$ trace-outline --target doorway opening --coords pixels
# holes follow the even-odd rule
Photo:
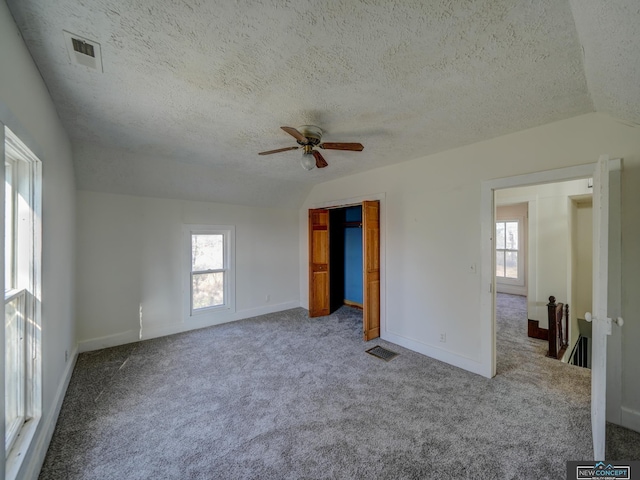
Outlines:
[[[483,239],[481,246],[481,281],[487,288],[482,287],[481,300],[481,315],[483,326],[482,330],[483,334],[482,339],[484,354],[485,376],[492,377],[496,375],[496,332],[495,311],[496,289],[495,268],[496,254],[495,249],[496,193],[510,189],[519,188],[528,188],[570,180],[587,179],[594,175],[594,164],[582,165],[486,181],[482,183],[481,196],[481,235]],[[523,198],[518,198],[514,196],[510,203],[518,203],[529,202],[528,236],[532,237],[531,228],[537,222],[538,202],[538,196],[531,199]],[[528,251],[529,260],[528,265],[530,270],[537,260],[537,256],[542,253],[530,245]],[[527,310],[531,307],[542,310],[546,309],[545,301],[538,304],[530,305],[534,296],[529,292]],[[529,289],[537,288],[537,282],[532,282],[528,277],[527,284]],[[538,297],[538,291],[534,298]]]
[[[496,307],[495,312],[497,340],[497,373],[504,371],[504,360],[500,356],[510,349],[509,342],[520,343],[520,352],[539,357],[549,356],[568,364],[578,338],[578,322],[591,307],[576,299],[591,299],[591,274],[586,279],[579,276],[578,265],[583,274],[590,272],[591,254],[591,223],[585,221],[585,214],[590,216],[591,210],[582,207],[578,216],[576,199],[586,206],[592,194],[591,182],[587,179],[576,179],[495,190]],[[561,318],[558,322],[555,316],[559,307]]]
[[[579,335],[579,319],[584,318],[584,313],[591,310],[591,240],[590,201],[592,194],[592,183],[587,179],[559,181],[495,190],[496,309],[495,313],[498,336],[501,328],[510,329],[511,339],[523,342],[528,337],[538,344],[534,354],[540,356],[550,355],[565,363],[575,363],[572,358]],[[562,304],[561,321],[549,320],[549,305]]]
[[[328,315],[346,301],[356,305],[361,304],[363,315],[363,335],[365,341],[380,337],[380,202],[367,200],[358,205],[340,206],[309,210],[309,316],[315,317]],[[361,283],[356,279],[359,270]]]
[[[362,223],[362,205],[329,209],[330,234],[330,289],[329,293],[330,313],[332,313],[343,305],[354,307],[363,310],[363,246]]]

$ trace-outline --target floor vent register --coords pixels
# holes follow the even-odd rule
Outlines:
[[[386,361],[389,361],[398,356],[398,353],[392,351],[387,349],[380,346],[377,346],[365,351],[369,354]]]

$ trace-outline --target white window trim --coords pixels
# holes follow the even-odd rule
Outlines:
[[[25,163],[28,169],[28,196],[31,209],[28,220],[31,228],[30,245],[31,254],[28,259],[28,268],[29,278],[28,282],[20,281],[11,292],[5,292],[5,301],[16,294],[16,290],[24,290],[30,299],[25,307],[28,320],[28,326],[26,347],[27,351],[27,384],[26,393],[28,400],[26,414],[27,418],[5,459],[5,479],[12,479],[16,477],[34,437],[42,416],[42,377],[41,354],[41,306],[42,294],[41,289],[42,267],[42,163],[31,151],[9,128],[5,126],[1,152],[3,158],[10,157]],[[4,340],[1,346],[4,359]],[[2,190],[4,190],[4,177]]]
[[[16,220],[13,215],[12,216],[11,220],[12,228],[10,245],[7,245],[7,232],[4,233],[5,245],[5,250],[10,247],[13,261],[11,265],[4,264],[5,276],[5,283],[4,287],[5,291],[5,303],[8,292],[15,290],[16,283],[15,279],[16,275],[16,268],[15,253],[16,243],[15,239],[16,235]],[[7,177],[6,166],[10,166],[11,183],[13,186],[13,179],[17,173],[17,163],[14,159],[8,158],[4,155],[4,149],[2,150],[5,166],[5,176],[3,185],[6,185]],[[16,188],[13,188],[11,194],[11,208],[12,214],[15,212],[17,201],[17,193]],[[5,212],[7,203],[6,192],[6,186],[3,196],[5,200]],[[10,279],[8,285],[6,281],[7,273],[9,273]],[[6,225],[7,220],[6,215],[3,220],[3,224]],[[7,257],[6,252],[4,252],[5,258]],[[4,148],[4,141],[2,147]]]
[[[525,286],[525,268],[524,270],[525,260],[525,231],[524,227],[525,223],[525,218],[521,216],[510,216],[496,219],[494,225],[494,234],[495,236],[496,224],[500,223],[517,222],[518,226],[518,249],[516,250],[495,248],[494,255],[498,250],[507,251],[518,251],[518,278],[505,277],[496,275],[496,282],[504,285]]]
[[[183,232],[185,251],[185,268],[183,292],[184,304],[185,318],[189,319],[200,318],[207,315],[217,315],[235,313],[235,226],[231,225],[219,225],[185,224],[183,227]],[[195,310],[192,307],[192,234],[216,234],[224,236],[224,254],[226,267],[224,304]]]

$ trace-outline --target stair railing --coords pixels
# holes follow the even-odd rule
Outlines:
[[[580,334],[573,348],[570,356],[568,362],[573,365],[585,368],[591,368],[589,354],[590,352],[589,337],[586,337]]]

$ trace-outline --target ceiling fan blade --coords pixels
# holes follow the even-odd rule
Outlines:
[[[300,147],[294,146],[293,147],[289,147],[278,149],[267,151],[261,152],[257,154],[259,155],[267,155],[282,152],[297,149]]]
[[[308,139],[301,134],[298,130],[292,127],[290,127],[282,126],[281,128],[286,132],[293,136],[297,140],[301,143],[303,144],[307,144],[308,143]]]
[[[328,164],[319,151],[313,150],[312,153],[316,161],[316,167],[319,168],[323,168],[328,166]]]
[[[318,145],[320,148],[327,149],[339,150],[358,151],[362,151],[364,147],[361,143],[336,143],[326,142]]]

